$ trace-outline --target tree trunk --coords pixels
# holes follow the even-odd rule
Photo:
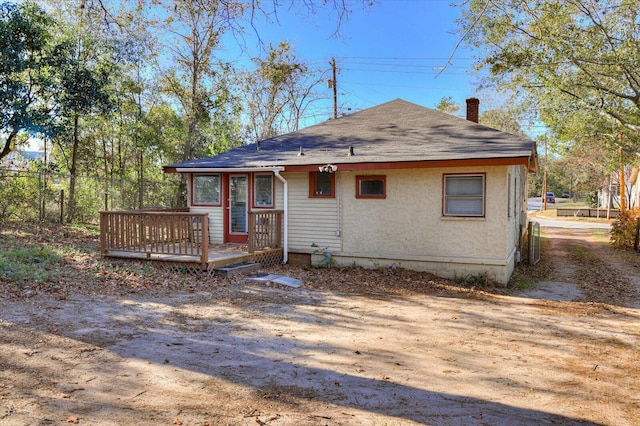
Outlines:
[[[70,179],[69,194],[67,212],[67,222],[71,222],[74,220],[76,207],[75,198],[76,179],[77,167],[77,154],[79,141],[78,140],[78,128],[79,118],[76,113],[74,116],[74,124],[73,139],[72,154],[70,172]]]
[[[139,185],[138,192],[138,208],[143,210],[144,206],[144,158],[142,150],[139,153],[139,180],[138,187]]]
[[[12,151],[12,145],[13,141],[17,135],[17,132],[18,131],[14,130],[9,133],[2,150],[0,152],[0,160],[9,155]]]

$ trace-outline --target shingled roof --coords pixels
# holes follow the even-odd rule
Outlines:
[[[500,159],[508,165],[513,158],[513,164],[528,164],[532,168],[536,161],[535,143],[528,139],[494,129],[460,118],[402,100],[398,99],[336,119],[331,120],[293,132],[230,150],[217,156],[192,160],[164,167],[168,173],[177,169],[283,167],[331,164],[396,163]]]

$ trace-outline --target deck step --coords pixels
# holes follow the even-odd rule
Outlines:
[[[219,267],[214,269],[216,276],[227,277],[232,277],[237,275],[250,273],[261,269],[261,265],[258,263],[248,262],[246,263],[234,264],[229,266]]]

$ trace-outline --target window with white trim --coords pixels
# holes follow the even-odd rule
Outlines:
[[[444,195],[443,216],[449,216],[472,217],[484,217],[485,213],[485,174],[453,174],[451,175],[444,175]]]
[[[193,175],[192,180],[192,205],[220,205],[220,183],[221,179],[219,174],[214,174],[212,175]]]
[[[273,207],[273,174],[255,174],[254,177],[254,207]]]

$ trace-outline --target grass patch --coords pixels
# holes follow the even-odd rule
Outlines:
[[[61,264],[64,255],[57,250],[49,247],[15,247],[0,252],[0,269],[3,279],[21,284],[28,282],[34,282],[36,283],[49,281],[56,276]]]
[[[524,290],[529,289],[534,287],[538,280],[530,275],[525,273],[514,272],[511,277],[508,286],[510,288],[518,290]]]
[[[609,230],[603,229],[590,229],[590,233],[595,237],[598,242],[609,243],[611,239],[611,233]]]
[[[20,286],[33,284],[37,285],[52,282],[57,282],[65,275],[72,277],[77,277],[72,266],[81,257],[91,256],[97,252],[99,226],[44,224],[37,222],[25,222],[23,223],[0,223],[0,282],[16,283]]]
[[[456,276],[454,280],[457,284],[469,285],[474,286],[485,287],[493,284],[489,278],[487,273],[481,273],[474,275],[472,274],[464,276]]]
[[[572,247],[568,250],[574,259],[584,262],[585,261],[591,260],[595,257],[594,256],[591,251],[582,247]]]

